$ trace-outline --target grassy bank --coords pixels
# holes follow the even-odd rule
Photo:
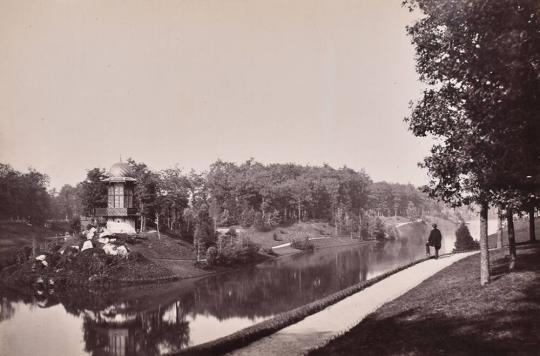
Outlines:
[[[313,351],[309,355],[394,355],[475,354],[537,354],[540,349],[540,278],[540,244],[523,244],[518,247],[518,268],[512,273],[508,272],[507,249],[495,250],[491,255],[493,280],[488,286],[480,287],[479,256],[475,255],[458,262],[425,281],[409,292],[382,307],[351,330],[320,349]],[[528,230],[518,230],[518,240],[525,240]]]

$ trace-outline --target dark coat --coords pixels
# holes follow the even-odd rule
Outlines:
[[[436,228],[434,228],[431,232],[428,239],[428,244],[435,247],[435,248],[440,249],[441,245],[442,236],[440,230],[439,230]]]

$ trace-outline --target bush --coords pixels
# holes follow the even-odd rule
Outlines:
[[[282,238],[281,237],[277,235],[278,234],[274,232],[273,235],[273,240],[276,241],[282,241]]]
[[[232,265],[248,263],[254,261],[257,257],[259,249],[259,246],[255,244],[247,237],[240,237],[233,239],[223,239],[221,242],[221,247],[217,254],[216,263],[218,265]]]
[[[213,246],[212,246],[208,248],[206,252],[206,258],[207,264],[211,266],[215,265],[218,257],[218,250]]]
[[[270,230],[275,228],[281,224],[281,217],[279,211],[275,210],[274,211],[269,213],[265,213],[263,216],[263,221],[264,227],[266,230]]]
[[[257,212],[256,212],[254,216],[253,227],[258,231],[264,231],[266,228],[263,219],[263,214],[259,211]]]
[[[378,240],[382,240],[385,239],[386,236],[384,223],[382,221],[378,216],[375,221],[373,232],[373,237]]]
[[[470,233],[468,228],[465,223],[466,222],[462,222],[458,228],[455,233],[456,237],[454,252],[461,251],[474,250],[479,249],[479,242],[474,240]]]
[[[315,249],[313,243],[309,240],[309,236],[305,236],[304,238],[298,238],[296,237],[291,240],[291,247],[296,249],[303,250],[311,250]]]
[[[244,227],[249,227],[253,225],[254,224],[255,216],[255,210],[252,208],[247,209],[247,208],[242,211],[240,218],[240,222],[243,228]]]
[[[385,229],[388,236],[390,240],[397,240],[399,237],[399,231],[396,227],[395,225],[387,225]]]

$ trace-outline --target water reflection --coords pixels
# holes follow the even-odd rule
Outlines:
[[[424,237],[403,236],[399,241],[350,247],[332,248],[280,258],[243,271],[195,280],[190,280],[154,287],[144,286],[99,293],[85,290],[56,295],[53,290],[42,290],[29,297],[3,290],[0,317],[0,335],[10,335],[14,332],[26,334],[29,340],[35,332],[48,333],[47,329],[35,330],[35,324],[29,323],[22,329],[23,315],[29,313],[38,319],[39,307],[47,309],[59,304],[64,308],[63,316],[76,316],[80,326],[80,354],[97,355],[159,355],[211,340],[229,334],[260,321],[315,300],[414,260],[423,254]],[[31,353],[46,355],[55,353],[42,346],[29,343],[16,344],[12,342],[0,347],[0,351],[6,354]],[[24,310],[19,321],[17,309]],[[58,323],[64,322],[60,316]],[[60,344],[64,340],[54,340]]]

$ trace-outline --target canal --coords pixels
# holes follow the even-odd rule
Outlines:
[[[399,240],[322,249],[278,258],[244,270],[204,278],[154,286],[140,286],[102,292],[75,290],[57,297],[53,289],[37,292],[32,296],[23,296],[11,291],[1,291],[0,330],[0,355],[161,355],[212,340],[232,333],[286,311],[313,301],[422,257],[425,253],[424,245],[429,228],[422,226],[403,230]]]

